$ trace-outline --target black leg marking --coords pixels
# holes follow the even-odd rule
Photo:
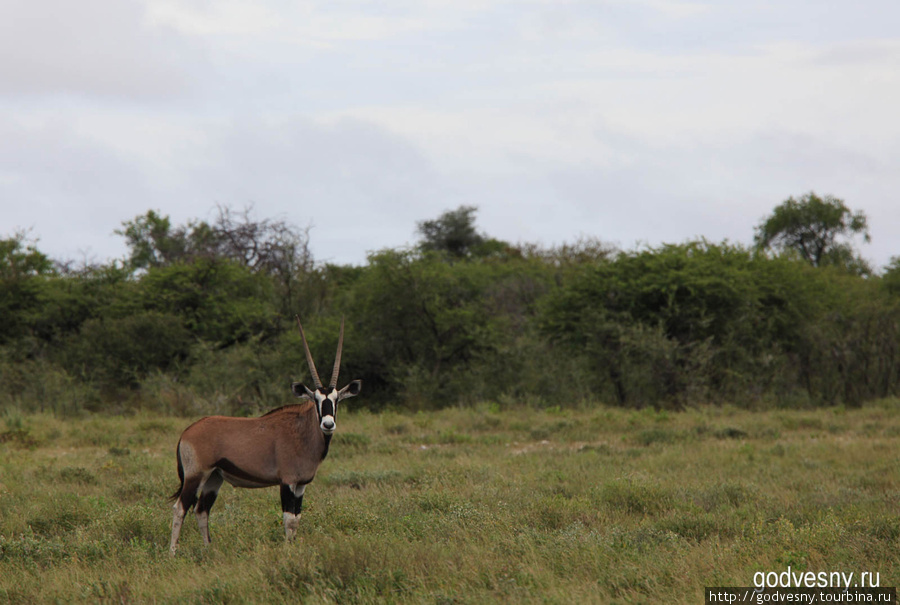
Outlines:
[[[185,513],[191,509],[197,501],[197,491],[200,486],[201,480],[199,478],[194,477],[185,480],[181,493],[179,497],[181,502],[182,508]]]
[[[197,514],[208,513],[216,500],[218,492],[223,482],[223,476],[220,470],[216,470],[211,474],[203,485],[199,499],[197,503]]]
[[[198,500],[196,514],[208,513],[210,511],[217,497],[217,492],[209,492],[201,494]]]
[[[209,512],[216,498],[219,489],[223,482],[223,476],[221,471],[217,470],[211,472],[202,485],[200,491],[201,491],[196,511],[197,519],[199,528],[205,544],[211,543],[208,524],[209,516]]]
[[[303,495],[296,496],[292,488],[288,485],[281,485],[280,491],[282,508],[283,512],[299,515],[301,512],[303,499]]]

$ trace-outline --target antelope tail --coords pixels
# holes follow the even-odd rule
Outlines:
[[[180,454],[180,440],[176,449],[177,469],[180,482],[178,489],[166,500],[169,502],[174,502],[178,498],[182,491],[184,486],[184,471],[182,462]]]

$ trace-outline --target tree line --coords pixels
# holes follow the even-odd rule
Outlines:
[[[252,212],[220,207],[216,220],[175,225],[155,210],[125,222],[117,233],[128,243],[128,258],[82,268],[50,259],[21,232],[0,241],[0,407],[63,413],[149,409],[191,415],[210,413],[250,414],[289,402],[291,380],[308,380],[294,314],[301,315],[315,359],[331,359],[341,318],[347,318],[342,377],[363,379],[367,396],[359,405],[413,409],[492,402],[498,405],[576,406],[597,404],[677,408],[699,404],[730,404],[744,407],[858,405],[870,399],[897,396],[900,385],[900,258],[878,273],[854,250],[853,237],[869,238],[865,214],[850,211],[841,199],[812,194],[785,201],[757,226],[754,247],[700,240],[623,251],[590,238],[554,248],[504,242],[477,231],[475,207],[464,206],[418,224],[418,245],[375,252],[360,266],[315,263],[311,253],[309,231],[279,220],[253,218]]]

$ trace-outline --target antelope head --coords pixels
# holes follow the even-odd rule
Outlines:
[[[335,361],[330,384],[326,387],[322,384],[312,357],[299,316],[296,317],[310,372],[315,388],[311,389],[299,382],[292,383],[291,388],[295,396],[312,401],[315,405],[319,420],[321,431],[326,435],[332,435],[336,428],[335,419],[338,401],[357,395],[361,390],[361,380],[354,380],[342,389],[337,389],[338,376],[340,367],[344,328],[344,321],[342,317]]]

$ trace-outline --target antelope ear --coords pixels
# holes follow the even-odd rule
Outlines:
[[[351,397],[358,395],[361,390],[362,380],[354,380],[338,392],[338,401]]]
[[[309,390],[306,386],[299,382],[295,382],[291,384],[291,389],[294,395],[299,398],[304,399],[310,400],[314,400],[314,396],[313,392]]]

